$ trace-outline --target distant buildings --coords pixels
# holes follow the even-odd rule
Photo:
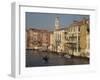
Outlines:
[[[84,18],[80,21],[73,21],[73,23],[68,26],[67,26],[64,28],[61,27],[60,23],[60,19],[61,18],[57,17],[55,19],[55,26],[54,31],[42,30],[31,28],[27,29],[27,49],[36,49],[47,50],[57,52],[61,54],[63,53],[66,54],[77,56],[89,57],[90,52],[89,51],[90,39],[90,35],[89,20]]]
[[[50,32],[49,32],[46,30],[42,30],[30,28],[28,29],[27,30],[27,49],[40,49],[38,48],[44,49],[44,50],[48,48],[49,45],[50,47]]]

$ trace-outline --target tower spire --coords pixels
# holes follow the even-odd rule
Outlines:
[[[55,18],[55,30],[61,29],[60,28],[60,20],[58,16]]]

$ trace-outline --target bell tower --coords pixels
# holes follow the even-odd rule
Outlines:
[[[55,18],[55,30],[59,30],[60,28],[60,20],[58,16]]]

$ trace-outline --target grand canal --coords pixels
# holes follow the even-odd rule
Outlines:
[[[68,65],[84,65],[89,64],[89,58],[76,57],[74,56],[70,58],[65,57],[61,55],[56,54],[58,53],[49,52],[45,52],[32,50],[26,50],[26,67],[33,67],[48,66],[53,66]]]

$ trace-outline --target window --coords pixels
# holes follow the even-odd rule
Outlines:
[[[80,27],[78,27],[78,31],[80,31]]]

